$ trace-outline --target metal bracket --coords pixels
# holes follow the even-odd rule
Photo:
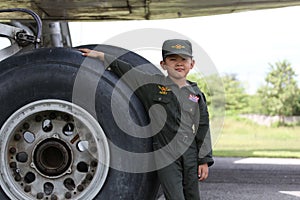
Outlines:
[[[10,39],[14,40],[21,46],[26,46],[30,44],[34,44],[35,42],[39,42],[35,36],[31,34],[29,34],[23,29],[16,27],[4,24],[0,24],[0,31],[1,29],[0,36],[2,37],[6,37]]]
[[[22,49],[22,48],[27,46],[31,44],[35,44],[37,41],[36,37],[33,35],[29,34],[23,29],[16,27],[4,24],[0,24],[0,28],[1,32],[0,33],[0,37],[5,37],[11,40],[13,42],[12,43],[9,47],[3,48],[5,49],[0,50],[0,61],[16,53]]]
[[[13,9],[4,9],[0,10],[0,12],[23,12],[29,14],[33,17],[37,24],[37,36],[34,35],[29,33],[25,30],[24,29],[9,25],[4,24],[0,24],[0,37],[5,37],[9,38],[12,42],[11,46],[8,47],[1,50],[0,51],[0,61],[14,54],[19,51],[23,48],[33,44],[35,45],[35,48],[38,48],[38,44],[42,41],[40,40],[41,36],[41,29],[42,27],[41,20],[37,14],[30,10],[21,8],[17,8]]]
[[[23,29],[8,25],[4,24],[1,24],[0,22],[0,27],[1,33],[0,31],[0,36],[5,37],[12,38],[10,39],[15,39],[16,33],[19,32],[25,31]]]
[[[17,32],[16,35],[16,42],[21,46],[26,46],[30,44],[34,44],[36,41],[36,37],[33,35],[27,34],[26,31],[21,31],[23,32]]]

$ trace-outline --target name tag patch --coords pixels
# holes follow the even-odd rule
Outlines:
[[[199,99],[200,98],[196,95],[192,94],[189,95],[189,100],[190,100],[194,102],[198,103]]]

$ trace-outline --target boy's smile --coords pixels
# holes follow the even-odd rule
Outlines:
[[[175,55],[170,55],[166,57],[164,61],[161,61],[161,65],[163,69],[167,71],[168,75],[172,80],[176,82],[180,80],[182,81],[186,81],[186,77],[189,72],[193,67],[194,65],[194,61],[191,57],[174,54]]]

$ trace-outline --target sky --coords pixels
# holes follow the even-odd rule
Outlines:
[[[270,70],[270,64],[274,65],[277,62],[286,60],[290,63],[297,75],[297,79],[300,84],[300,27],[297,20],[300,19],[300,7],[286,7],[288,8],[271,9],[210,16],[205,16],[189,18],[154,20],[121,21],[107,22],[74,22],[70,23],[70,27],[73,45],[74,46],[89,44],[111,44],[135,51],[143,56],[159,67],[158,65],[161,58],[160,48],[155,43],[151,48],[147,47],[134,49],[129,43],[135,43],[142,42],[155,38],[159,40],[160,35],[145,34],[140,30],[151,28],[157,31],[164,30],[174,32],[196,43],[204,52],[196,52],[202,54],[206,54],[207,57],[196,61],[196,65],[209,58],[219,75],[230,74],[235,74],[242,83],[248,93],[253,94],[262,85],[267,74]],[[126,42],[127,38],[125,36],[133,37]],[[132,34],[140,31],[142,34]],[[163,39],[165,32],[161,31]]]

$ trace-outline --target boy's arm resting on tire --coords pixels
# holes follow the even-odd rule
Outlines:
[[[132,65],[119,59],[116,57],[100,51],[93,50],[86,48],[80,48],[79,51],[81,51],[83,56],[94,58],[101,60],[104,64],[106,70],[107,69],[112,71],[115,73],[120,77],[124,74],[132,69],[133,67]]]
[[[142,85],[147,81],[151,80],[151,75],[147,74],[142,71],[137,69],[131,65],[131,64],[121,60],[117,57],[100,51],[97,51],[86,48],[80,48],[79,50],[81,51],[83,56],[85,56],[98,59],[102,61],[103,61],[105,68],[115,73],[118,77],[122,77],[123,81],[125,81],[129,87],[130,87],[135,90],[136,89]],[[121,76],[126,75],[123,77]]]

